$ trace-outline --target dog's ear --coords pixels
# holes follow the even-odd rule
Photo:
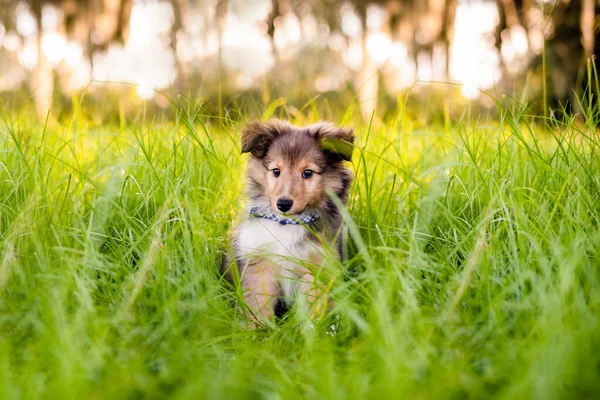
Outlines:
[[[277,120],[272,120],[267,122],[251,122],[247,124],[242,134],[242,153],[251,153],[252,156],[259,158],[263,158],[266,154],[270,145],[276,137],[280,135],[281,131],[284,127],[282,122]]]
[[[310,127],[310,131],[317,140],[321,149],[326,153],[330,162],[334,163],[351,160],[354,144],[355,137],[353,128],[339,127],[327,122],[321,122]]]

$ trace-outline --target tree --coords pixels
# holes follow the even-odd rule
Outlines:
[[[111,43],[118,42],[124,44],[128,38],[130,18],[133,0],[27,0],[23,2],[27,4],[36,22],[37,32],[36,40],[38,60],[36,66],[30,75],[29,85],[32,92],[38,114],[43,117],[51,108],[54,89],[54,78],[53,67],[47,58],[42,48],[43,30],[43,8],[47,5],[53,5],[62,10],[64,15],[64,31],[68,38],[76,40],[82,44],[85,52],[92,64],[94,52],[106,50]],[[6,29],[13,29],[15,25],[16,10],[19,0],[4,0],[3,11],[0,15],[1,21]]]
[[[600,1],[588,0],[558,0],[553,3],[536,3],[532,0],[497,0],[500,21],[496,30],[496,46],[500,52],[503,42],[502,31],[518,28],[526,31],[529,48],[528,63],[531,69],[541,70],[542,80],[549,83],[544,104],[544,112],[548,112],[547,107],[555,108],[562,104],[571,107],[577,104],[576,97],[580,97],[587,87],[586,66],[588,61],[595,62],[593,55],[599,53],[599,29]],[[533,12],[540,12],[543,17],[541,33],[546,41],[543,54],[534,54],[532,50]],[[544,69],[544,65],[551,66]]]

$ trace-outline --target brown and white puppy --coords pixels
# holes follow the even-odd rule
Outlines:
[[[307,268],[307,264],[319,266],[323,259],[323,243],[331,244],[340,258],[341,237],[340,230],[342,218],[329,193],[334,193],[344,204],[347,200],[349,187],[352,181],[352,173],[342,163],[351,159],[354,139],[353,129],[338,127],[331,123],[323,122],[304,127],[296,127],[281,120],[273,120],[263,123],[250,123],[242,134],[242,153],[250,153],[247,168],[247,192],[250,202],[249,215],[233,229],[231,240],[246,305],[246,315],[252,322],[273,318],[276,303],[282,300],[288,306],[301,292],[309,304],[320,298],[323,293],[315,282],[314,269]],[[226,260],[221,270],[229,280],[233,282],[232,266]]]

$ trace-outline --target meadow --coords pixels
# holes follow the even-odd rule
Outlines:
[[[309,104],[291,115],[283,104],[264,105],[264,115],[243,116],[213,115],[195,102],[174,105],[174,118],[160,119],[145,114],[94,125],[77,106],[61,120],[38,121],[25,110],[3,109],[0,122],[0,398],[273,398],[589,398],[600,395],[600,146],[598,109],[590,107],[576,116],[532,116],[526,105],[508,97],[498,102],[496,117],[480,117],[465,110],[460,117],[421,121],[400,102],[395,113],[363,122],[352,108],[338,114],[334,122],[355,126],[358,139],[352,163],[355,179],[345,214],[346,260],[343,264],[331,259],[322,267],[331,271],[330,294],[336,302],[333,310],[316,314],[293,310],[279,322],[256,331],[249,330],[237,308],[238,293],[227,286],[218,275],[221,251],[227,247],[227,230],[245,211],[243,188],[245,156],[240,155],[239,134],[247,118],[284,117],[299,125],[330,117]]]

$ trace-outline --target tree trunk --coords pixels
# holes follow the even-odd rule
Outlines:
[[[219,82],[222,75],[223,63],[223,35],[226,27],[227,21],[227,16],[229,0],[219,0],[216,6],[216,10],[215,17],[217,21],[218,37],[218,68]]]
[[[171,89],[176,93],[179,89],[180,84],[184,79],[182,67],[177,52],[177,48],[178,44],[177,33],[183,30],[182,8],[187,8],[187,4],[184,4],[185,0],[170,0],[174,17],[170,33],[170,41],[169,45],[173,53],[175,64],[176,76],[174,81],[170,83],[171,85]]]
[[[115,40],[123,44],[126,43],[129,35],[131,14],[133,4],[133,0],[121,0],[119,7],[117,25],[116,31],[114,36]]]
[[[53,69],[51,64],[43,52],[42,43],[43,34],[42,15],[42,4],[37,2],[33,4],[32,11],[36,20],[37,28],[37,53],[38,57],[37,64],[30,76],[30,84],[37,113],[40,118],[45,118],[48,113],[51,109],[53,100],[54,80]]]
[[[449,76],[450,56],[450,50],[453,40],[454,36],[454,32],[456,12],[458,1],[456,0],[447,0],[445,3],[444,8],[442,26],[442,30],[441,34],[443,43],[444,43],[446,56],[445,63],[445,70],[446,78],[450,77]]]
[[[357,82],[358,98],[360,105],[361,114],[365,120],[369,120],[372,114],[376,109],[377,105],[378,87],[378,71],[368,52],[367,45],[368,34],[367,19],[367,14],[366,5],[358,9],[361,21],[362,29],[362,65],[357,77]]]
[[[274,38],[275,30],[275,25],[274,23],[275,19],[281,15],[280,13],[279,0],[271,0],[271,11],[268,16],[267,21],[267,32],[271,42],[272,48],[272,52],[275,60],[277,60],[278,56]]]
[[[582,36],[582,43],[584,51],[585,58],[587,59],[592,57],[594,50],[594,44],[595,40],[594,33],[595,7],[594,0],[582,0],[582,5],[580,21],[581,30]]]

